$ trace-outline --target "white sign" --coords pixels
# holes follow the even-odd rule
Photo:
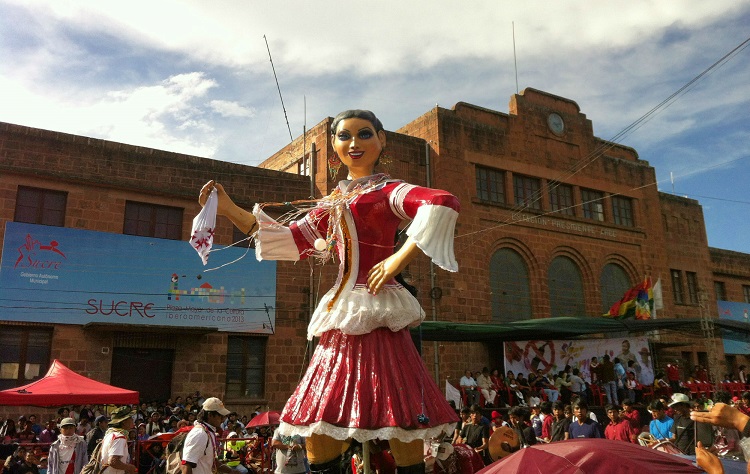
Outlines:
[[[505,372],[512,371],[516,374],[521,371],[525,376],[531,371],[535,372],[540,368],[545,374],[559,372],[569,365],[573,368],[579,368],[580,376],[590,382],[590,366],[592,357],[597,357],[599,361],[607,353],[611,359],[620,358],[623,368],[627,369],[629,360],[633,360],[637,378],[641,384],[648,385],[652,384],[654,379],[653,364],[648,339],[644,337],[631,337],[623,339],[556,340],[538,340],[505,342]]]

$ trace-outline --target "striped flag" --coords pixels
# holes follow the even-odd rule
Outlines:
[[[602,316],[621,319],[632,318],[643,320],[651,319],[651,317],[654,305],[653,290],[650,277],[646,277],[643,282],[629,289],[618,302],[614,303],[608,312]]]

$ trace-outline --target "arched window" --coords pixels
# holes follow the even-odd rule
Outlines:
[[[522,257],[515,251],[504,247],[494,253],[490,262],[490,285],[492,297],[492,322],[508,322],[531,319],[531,302],[529,272],[526,264]]]
[[[559,256],[554,259],[551,263],[548,272],[548,281],[550,300],[551,317],[557,317],[568,316],[581,317],[585,316],[585,305],[582,276],[578,267],[574,261],[567,257]]]
[[[613,263],[608,263],[603,267],[600,278],[600,282],[602,305],[602,314],[607,313],[613,304],[621,299],[627,290],[633,286],[625,270],[620,265]]]

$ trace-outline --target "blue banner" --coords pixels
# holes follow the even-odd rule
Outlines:
[[[725,319],[733,321],[738,321],[746,323],[750,323],[750,303],[733,302],[718,300],[717,304],[720,319]],[[727,354],[740,354],[745,355],[750,354],[750,336],[745,336],[746,340],[742,341],[731,339],[723,339],[724,351]]]
[[[257,262],[253,249],[214,246],[208,264],[204,267],[199,256],[188,242],[117,234],[69,228],[7,222],[0,265],[0,312],[3,320],[71,324],[106,323],[193,328],[216,328],[220,331],[271,334],[275,326],[276,264],[272,261]],[[230,262],[237,261],[212,271],[204,271]]]

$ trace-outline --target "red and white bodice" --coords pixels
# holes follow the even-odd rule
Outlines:
[[[300,220],[285,226],[272,219],[257,206],[253,212],[260,225],[256,238],[256,259],[261,260],[284,260],[295,261],[315,255],[324,256],[325,251],[315,250],[315,242],[325,238],[328,242],[334,241],[339,260],[339,271],[336,284],[321,300],[313,315],[308,328],[308,339],[335,328],[351,335],[366,334],[379,327],[386,327],[394,331],[423,320],[424,313],[417,301],[405,288],[393,280],[386,283],[378,295],[369,294],[366,287],[367,275],[372,267],[393,254],[395,235],[402,221],[412,221],[406,232],[432,261],[443,269],[454,272],[458,269],[453,250],[453,235],[459,208],[458,199],[444,191],[415,186],[380,174],[355,180],[339,182],[339,187]]]

